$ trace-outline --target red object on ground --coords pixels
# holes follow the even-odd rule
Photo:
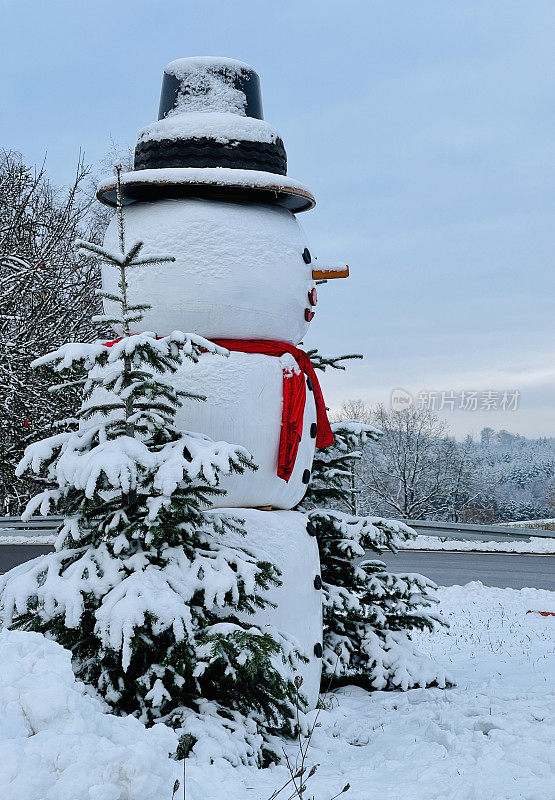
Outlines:
[[[544,611],[532,610],[528,610],[525,614],[536,613],[542,616],[555,616],[555,612],[553,611]]]
[[[283,408],[277,475],[288,482],[293,470],[302,434],[303,418],[306,395],[305,375],[309,378],[313,389],[317,415],[317,428],[316,447],[320,449],[330,447],[334,442],[334,436],[327,416],[325,404],[320,385],[309,357],[305,352],[287,343],[264,340],[215,339],[215,343],[231,351],[262,354],[277,357],[290,353],[302,370],[299,374],[285,370],[283,374]]]
[[[305,375],[310,381],[314,394],[317,417],[317,433],[315,445],[319,449],[327,448],[334,443],[334,436],[327,415],[325,403],[319,382],[309,356],[302,350],[288,343],[264,340],[214,339],[214,343],[231,351],[262,354],[277,357],[290,353],[300,367],[300,373],[283,369],[283,404],[277,475],[287,482],[293,471],[302,435],[303,421],[306,393]],[[121,337],[104,344],[109,347],[120,341]]]

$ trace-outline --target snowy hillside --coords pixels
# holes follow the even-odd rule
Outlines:
[[[406,517],[413,520],[424,511],[422,518],[483,524],[552,517],[555,500],[555,437],[531,439],[503,430],[497,431],[485,427],[477,441],[468,436],[461,443],[446,435],[438,440],[424,436],[428,446],[444,456],[444,464],[439,457],[432,458],[428,464],[419,457],[418,480],[408,472],[407,477],[416,501]],[[386,433],[380,444],[364,444],[362,459],[356,470],[356,484],[359,491],[358,502],[364,513],[392,514],[396,508],[395,502],[398,492],[403,496],[403,491],[395,481],[386,493],[375,490],[375,470],[384,459],[388,471],[397,477],[395,463],[390,459],[395,453],[395,443],[390,446],[389,457],[384,449],[389,437],[396,441],[395,432]],[[414,451],[414,445],[402,443],[398,455],[403,459]],[[434,480],[443,487],[434,495]],[[423,502],[425,496],[433,496],[433,502]],[[441,471],[438,477],[434,472],[435,466]]]
[[[491,499],[491,505],[500,520],[515,520],[546,516],[551,518],[553,506],[549,502],[550,489],[555,479],[555,438],[530,439],[503,431],[495,432],[488,427],[482,430],[480,443],[475,443],[471,449],[472,461],[477,474],[483,482],[487,493]]]

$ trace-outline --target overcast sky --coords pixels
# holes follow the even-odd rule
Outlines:
[[[488,425],[530,435],[555,435],[555,239],[553,223],[555,178],[555,4],[550,0],[463,0],[259,1],[95,0],[0,0],[1,146],[21,151],[29,163],[41,162],[46,152],[48,173],[59,184],[70,180],[80,147],[93,164],[105,155],[110,141],[134,147],[138,129],[156,118],[163,66],[174,58],[192,55],[225,55],[249,62],[261,75],[265,116],[282,133],[287,149],[290,175],[313,189],[318,206],[300,217],[318,259],[348,262],[352,277],[321,287],[318,311],[305,344],[329,352],[359,351],[366,357],[345,372],[323,377],[326,399],[332,407],[349,397],[388,402],[392,390],[429,391],[455,393],[477,391],[480,408],[487,392],[520,391],[518,411],[443,411],[457,436]]]

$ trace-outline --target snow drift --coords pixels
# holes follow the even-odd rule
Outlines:
[[[148,729],[134,717],[117,717],[106,712],[107,707],[92,691],[76,680],[72,671],[69,651],[38,633],[0,630],[0,797],[4,800],[136,800],[158,800],[171,797],[173,783],[179,771],[178,764],[167,756],[177,748],[177,737],[171,729],[160,724]]]

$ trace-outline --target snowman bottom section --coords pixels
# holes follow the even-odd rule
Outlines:
[[[241,547],[262,561],[268,561],[275,565],[281,573],[279,577],[281,585],[260,593],[273,604],[252,614],[238,615],[254,626],[273,628],[287,637],[293,646],[308,660],[287,668],[293,678],[299,674],[303,680],[300,692],[307,698],[309,709],[315,708],[318,700],[321,676],[322,618],[322,592],[320,586],[320,563],[317,542],[307,531],[307,517],[302,513],[290,511],[269,512],[252,509],[213,509],[206,514],[225,515],[239,521],[245,535],[234,532],[226,533],[226,541],[232,546]]]
[[[316,408],[313,393],[307,386],[301,439],[292,473],[288,481],[278,476],[278,458],[282,421],[284,372],[298,367],[290,355],[276,357],[254,353],[231,352],[228,358],[207,353],[201,356],[197,364],[184,363],[171,379],[176,389],[207,397],[205,401],[183,398],[183,406],[177,411],[176,424],[179,429],[202,433],[217,441],[223,441],[243,446],[248,450],[257,466],[256,472],[248,469],[241,475],[221,475],[219,486],[226,494],[212,500],[215,507],[222,505],[237,507],[291,509],[301,501],[306,490],[314,455],[316,431]]]

